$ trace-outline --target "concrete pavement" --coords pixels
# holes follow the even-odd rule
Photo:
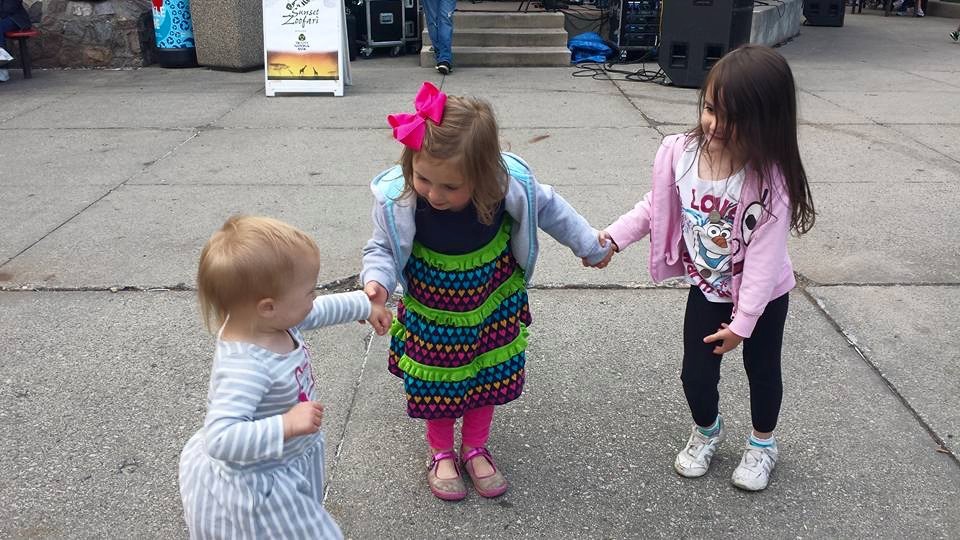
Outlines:
[[[778,433],[782,456],[770,488],[759,495],[740,492],[728,483],[750,425],[746,381],[738,354],[729,355],[723,369],[721,406],[732,430],[707,477],[690,482],[672,472],[672,458],[688,436],[690,419],[678,378],[684,290],[650,283],[643,244],[625,252],[604,272],[587,269],[547,235],[530,298],[534,315],[526,391],[520,400],[499,410],[490,445],[514,487],[499,500],[438,501],[424,488],[422,424],[405,417],[400,383],[385,371],[386,341],[359,324],[325,329],[311,335],[327,417],[328,507],[351,538],[611,538],[711,536],[956,538],[960,533],[960,339],[951,309],[960,301],[960,250],[953,231],[960,204],[960,48],[945,37],[957,21],[848,15],[843,28],[807,28],[783,48],[801,87],[801,146],[819,214],[816,229],[790,245],[801,284],[792,295],[784,348],[785,399]],[[320,283],[335,289],[349,287],[360,268],[359,251],[370,229],[368,180],[400,155],[383,119],[388,112],[408,110],[417,85],[428,73],[410,56],[359,61],[346,96],[263,97],[262,73],[235,74],[202,70],[36,71],[33,80],[0,84],[0,510],[0,538],[185,538],[176,480],[177,453],[202,420],[212,347],[200,324],[192,288],[197,257],[204,240],[232,212],[262,213],[290,221],[316,237],[323,255]],[[599,228],[616,218],[645,192],[659,139],[696,121],[696,92],[641,83],[573,78],[571,69],[461,69],[445,81],[445,91],[487,97],[498,111],[504,141]]]

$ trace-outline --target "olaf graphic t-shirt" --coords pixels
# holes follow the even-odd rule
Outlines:
[[[699,287],[710,302],[731,302],[732,258],[731,240],[734,220],[739,202],[742,184],[745,176],[743,170],[726,179],[712,180],[700,179],[698,172],[701,152],[694,140],[685,149],[677,165],[677,172],[681,175],[677,183],[678,192],[681,203],[683,220],[682,229],[686,250],[682,254],[687,282]]]

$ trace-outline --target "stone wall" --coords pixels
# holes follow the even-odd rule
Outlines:
[[[150,0],[24,0],[41,33],[33,50],[35,64],[42,67],[138,67],[152,63],[151,52],[153,41],[153,31]]]

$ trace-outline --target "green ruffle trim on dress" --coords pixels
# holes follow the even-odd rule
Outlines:
[[[398,339],[402,341],[406,339],[406,329],[404,325],[396,318],[394,318],[389,331],[390,336]]]
[[[457,255],[444,254],[428,249],[418,242],[413,243],[412,255],[422,260],[429,265],[444,271],[468,271],[496,260],[504,250],[509,242],[512,220],[505,214],[499,230],[490,242],[478,249],[468,253]]]
[[[522,270],[518,267],[511,276],[489,295],[482,305],[470,311],[460,312],[434,309],[424,305],[407,293],[402,300],[407,309],[423,317],[436,324],[449,326],[468,327],[476,326],[484,322],[489,316],[495,312],[506,299],[525,288],[525,282]]]
[[[475,357],[470,364],[453,368],[427,365],[417,362],[405,354],[396,362],[399,369],[415,378],[426,381],[439,382],[458,382],[475,377],[483,369],[493,367],[505,362],[525,350],[527,343],[528,331],[525,324],[521,323],[520,334],[510,343]],[[390,329],[393,336],[403,339],[403,335],[394,333],[394,329]]]

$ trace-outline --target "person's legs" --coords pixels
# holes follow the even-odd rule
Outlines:
[[[488,439],[495,408],[493,404],[466,411],[463,418],[462,431],[462,447],[461,454],[465,454],[475,448],[485,447]],[[493,472],[491,465],[485,460],[477,460],[474,466],[476,472],[481,476],[485,476]]]
[[[9,31],[19,29],[19,26],[14,22],[12,18],[8,17],[6,18],[0,19],[0,48],[6,49],[6,39],[4,34]]]
[[[440,0],[423,0],[422,3],[424,14],[425,23],[431,41],[434,54],[436,61],[438,52],[438,18],[440,6]]]
[[[492,457],[486,447],[487,441],[494,412],[494,405],[490,405],[465,412],[462,430],[463,444],[461,450],[461,458],[477,492],[481,496],[491,498],[501,496],[508,488],[508,484],[502,472],[498,470]]]
[[[782,399],[783,388],[781,370],[781,353],[784,327],[789,301],[788,293],[768,303],[754,329],[752,336],[744,341],[743,359],[750,386],[751,411],[753,431],[748,439],[742,458],[731,479],[734,485],[745,490],[756,491],[766,488],[779,456],[779,450],[772,432],[776,427]]]
[[[453,451],[455,418],[441,418],[426,420],[426,437],[430,447],[431,461],[428,467],[427,476],[427,482],[432,493],[441,500],[456,501],[465,498],[467,493],[465,484],[460,474],[457,454]]]
[[[469,449],[486,446],[495,410],[495,405],[489,405],[466,411],[463,418],[462,433],[462,438],[463,446]]]
[[[19,27],[10,17],[0,20],[0,49],[2,49],[8,54],[0,55],[4,58],[14,57],[12,53],[6,49],[6,39],[4,36],[5,32],[12,30],[18,29]],[[9,73],[5,66],[11,61],[7,59],[5,60],[0,60],[0,83],[9,80]]]
[[[426,437],[431,449],[431,454],[435,454],[452,450],[454,445],[454,426],[457,419],[451,418],[439,418],[426,421]],[[437,475],[440,479],[453,478],[457,476],[456,468],[451,460],[443,460],[438,464]]]
[[[744,340],[743,347],[743,360],[750,387],[751,412],[754,435],[764,439],[769,438],[776,426],[781,405],[783,390],[781,368],[781,353],[784,327],[789,303],[788,293],[768,303],[756,325],[751,338]]]
[[[722,356],[712,352],[716,344],[704,343],[703,338],[719,330],[721,323],[729,323],[732,309],[732,304],[709,302],[698,287],[691,287],[688,296],[684,318],[683,339],[684,346],[681,378],[685,395],[695,423],[685,447],[678,453],[674,465],[675,470],[684,477],[693,478],[706,474],[716,450],[725,437],[725,429],[718,410],[719,397],[718,388]]]
[[[722,356],[712,353],[716,343],[704,343],[703,338],[719,330],[721,323],[729,323],[733,304],[709,302],[697,287],[690,287],[684,318],[683,337],[684,346],[681,378],[685,395],[695,423],[702,428],[713,425],[718,415],[720,367]]]
[[[451,65],[453,60],[452,51],[453,27],[452,16],[456,9],[456,0],[435,0],[437,6],[436,27],[436,37],[431,33],[431,37],[437,56],[437,62],[446,62]]]
[[[454,425],[456,420],[453,418],[439,418],[437,419],[426,420],[426,438],[432,449],[439,451],[446,451],[453,449],[454,439]]]

